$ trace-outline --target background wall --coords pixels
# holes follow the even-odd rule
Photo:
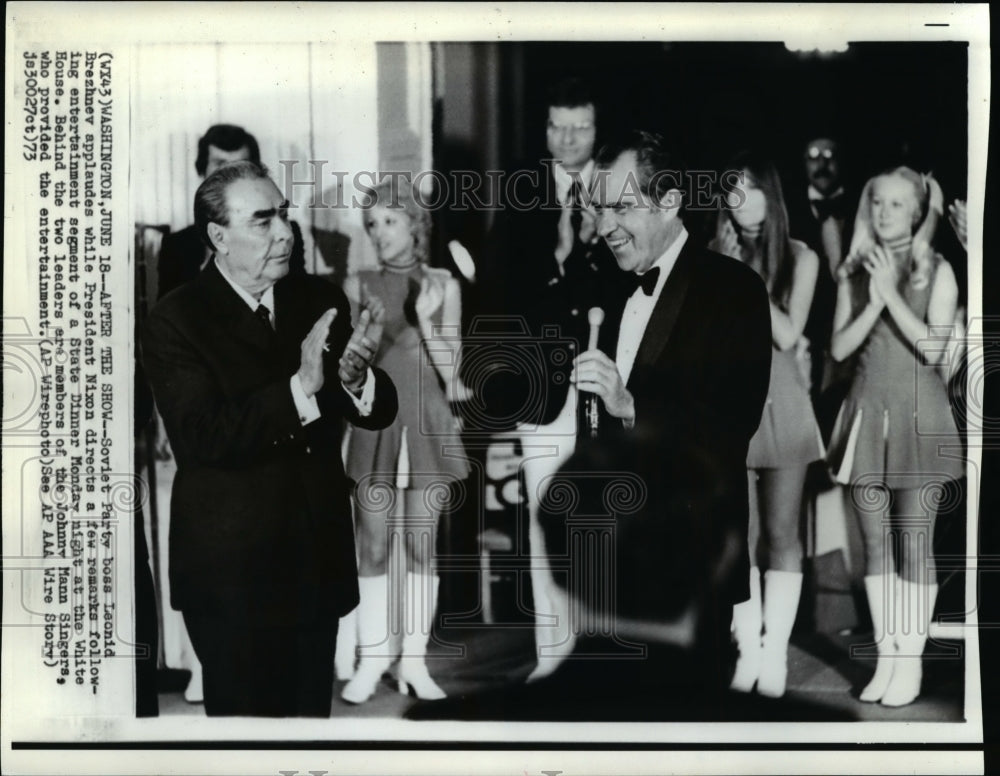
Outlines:
[[[299,162],[293,169],[295,180],[311,180],[313,176],[308,160],[327,160],[323,170],[324,202],[336,201],[336,180],[330,173],[335,170],[348,171],[341,200],[349,202],[354,193],[353,172],[379,169],[379,79],[396,80],[400,74],[380,71],[376,44],[300,44],[226,44],[143,46],[136,49],[133,105],[133,166],[135,221],[144,223],[165,224],[176,230],[191,224],[193,195],[200,181],[194,168],[198,139],[212,123],[240,124],[258,139],[262,158],[280,187],[283,183],[282,160]],[[349,235],[358,262],[367,261],[370,254],[356,210],[308,209],[312,189],[298,185],[291,200],[301,206],[289,214],[303,227],[308,267],[323,274],[334,270],[314,248],[314,229]]]

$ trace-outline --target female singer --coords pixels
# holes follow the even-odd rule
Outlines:
[[[391,660],[386,624],[405,623],[398,675],[400,693],[410,688],[422,699],[438,699],[446,695],[430,676],[424,660],[436,608],[438,588],[434,559],[437,520],[450,484],[467,476],[469,466],[461,453],[458,423],[448,404],[464,392],[457,377],[461,314],[459,284],[447,270],[428,268],[429,213],[417,203],[407,182],[390,187],[389,182],[375,188],[371,204],[364,209],[364,223],[381,267],[377,270],[360,272],[346,282],[345,291],[356,304],[370,292],[385,304],[385,324],[381,347],[374,363],[390,375],[400,396],[396,422],[380,432],[353,428],[346,458],[347,475],[357,481],[356,514],[359,551],[360,602],[356,615],[361,657],[356,671],[341,693],[343,700],[361,704],[371,697]],[[392,544],[397,543],[406,560],[405,581],[388,569]],[[389,592],[402,590],[402,601],[390,600]]]
[[[901,707],[917,699],[922,678],[921,659],[937,592],[933,542],[934,521],[946,481],[962,476],[961,446],[937,366],[946,352],[957,303],[957,285],[952,268],[930,245],[944,202],[936,181],[901,166],[871,179],[862,193],[851,249],[840,271],[831,353],[838,361],[861,349],[855,377],[835,425],[828,458],[839,481],[851,485],[851,500],[864,536],[866,567],[865,585],[873,622],[878,659],[874,677],[860,694],[860,700]]]
[[[755,687],[760,694],[777,698],[785,693],[787,674],[787,649],[801,593],[803,551],[800,530],[804,487],[808,464],[823,458],[818,426],[809,397],[808,367],[800,362],[797,351],[810,308],[819,269],[819,257],[803,243],[791,239],[780,180],[773,164],[754,155],[742,154],[728,169],[743,172],[743,182],[720,213],[712,248],[746,262],[761,275],[769,291],[773,345],[769,391],[759,429],[751,441],[747,462],[750,498],[751,599],[734,607],[733,630],[740,652],[731,688],[748,693]],[[760,559],[767,565],[761,591]]]

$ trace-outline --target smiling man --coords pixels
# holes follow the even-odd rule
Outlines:
[[[357,605],[358,586],[348,484],[340,456],[342,420],[373,430],[390,425],[397,411],[396,390],[387,375],[369,366],[380,341],[384,309],[372,298],[352,334],[349,303],[340,288],[313,276],[288,274],[293,241],[284,198],[261,166],[247,160],[221,167],[201,184],[195,196],[195,226],[214,256],[198,277],[161,301],[150,313],[143,341],[144,365],[178,465],[171,498],[170,553],[170,594],[173,607],[181,611],[203,671],[205,709],[208,715],[329,716],[332,696],[334,648],[338,618]]]
[[[670,440],[671,447],[708,462],[717,473],[710,499],[695,491],[686,499],[676,495],[697,486],[665,464],[655,475],[672,484],[671,507],[663,511],[663,519],[680,524],[708,519],[691,505],[713,503],[713,520],[731,530],[745,547],[748,523],[746,458],[749,442],[759,424],[768,387],[771,351],[771,330],[767,292],[758,275],[740,262],[693,245],[683,222],[684,168],[658,135],[637,131],[623,142],[604,146],[597,156],[598,177],[592,192],[597,211],[597,231],[612,251],[619,267],[632,275],[632,287],[605,319],[598,348],[583,353],[574,361],[573,381],[581,391],[599,395],[603,414],[599,427],[602,438],[640,433]],[[719,682],[728,683],[731,670],[729,630],[733,604],[748,599],[749,558],[745,550],[731,569],[703,618],[702,642],[714,651]]]

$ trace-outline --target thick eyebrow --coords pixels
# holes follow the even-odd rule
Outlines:
[[[255,220],[258,219],[263,219],[270,218],[277,214],[280,211],[287,210],[289,206],[289,202],[286,198],[277,208],[273,208],[255,211],[252,214],[251,218]]]

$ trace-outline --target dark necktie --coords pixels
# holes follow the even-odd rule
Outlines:
[[[266,329],[269,334],[273,334],[274,328],[271,322],[269,308],[263,304],[259,304],[254,311],[255,316]]]
[[[654,267],[642,275],[634,274],[628,275],[630,296],[635,293],[636,289],[641,288],[646,296],[651,296],[656,286],[660,271],[660,267]]]
[[[574,246],[580,242],[580,235],[582,223],[581,194],[581,187],[579,179],[574,179],[568,194],[568,201],[571,208],[570,222],[573,236]]]
[[[831,217],[844,218],[845,197],[841,193],[832,197],[816,200],[811,200],[811,205],[815,209],[817,216],[817,220],[821,223]]]

